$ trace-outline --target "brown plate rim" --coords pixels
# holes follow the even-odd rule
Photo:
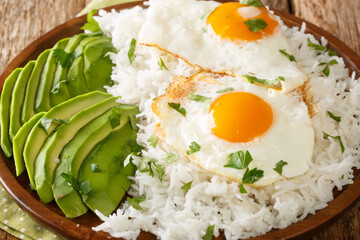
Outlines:
[[[0,155],[0,181],[6,190],[18,204],[21,208],[27,211],[36,221],[64,237],[70,239],[102,239],[111,237],[106,233],[93,231],[90,227],[78,225],[75,220],[71,220],[55,213],[30,195],[14,176],[8,167],[5,161],[6,157],[1,150]],[[329,203],[327,207],[316,212],[315,215],[310,215],[303,220],[293,224],[283,229],[277,229],[269,232],[263,235],[251,239],[303,239],[312,236],[318,231],[337,219],[341,214],[357,202],[360,198],[360,177],[357,173],[353,184],[349,185],[333,200]],[[328,32],[304,20],[287,13],[274,10],[275,14],[281,17],[287,26],[301,26],[302,22],[306,23],[306,32],[313,34],[318,40],[323,35],[328,41],[328,45],[332,50],[337,51],[344,60],[346,65],[351,71],[355,71],[359,77],[360,73],[360,57],[343,42]],[[6,77],[17,67],[22,66],[29,58],[37,56],[43,50],[52,46],[52,42],[47,40],[52,39],[59,40],[56,37],[59,32],[81,26],[86,20],[86,16],[82,16],[73,19],[62,24],[53,29],[36,40],[19,53],[4,70],[0,77],[1,90]],[[128,8],[139,5],[142,5],[142,1],[136,1],[105,8],[105,10],[109,11],[114,8],[117,10]],[[147,239],[150,235],[142,233],[139,239]],[[69,30],[69,36],[73,35]]]

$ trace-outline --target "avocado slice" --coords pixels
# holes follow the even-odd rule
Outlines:
[[[10,113],[10,107],[12,100],[12,93],[16,82],[22,70],[22,68],[17,68],[8,76],[4,83],[1,95],[0,121],[1,123],[1,146],[6,156],[7,157],[11,157],[12,153],[12,146],[9,135]]]
[[[69,67],[62,67],[62,66],[58,64],[54,77],[50,96],[51,106],[55,106],[65,101],[70,98],[69,90],[68,89],[66,84],[67,80],[67,72],[68,74]],[[64,51],[69,54],[72,54],[75,49],[79,44],[84,37],[86,37],[86,34],[79,34],[70,38],[68,43],[65,48]]]
[[[80,55],[79,57],[74,60],[69,70],[66,83],[69,91],[70,97],[74,97],[78,95],[83,94],[90,91],[86,84],[86,82],[84,74],[84,62],[83,55]]]
[[[62,103],[54,107],[46,113],[43,117],[50,119],[56,118],[61,119],[67,119],[74,115],[80,111],[106,99],[112,95],[97,91],[81,95]],[[39,153],[43,144],[48,136],[45,131],[42,127],[41,121],[38,121],[29,134],[29,135],[25,144],[23,153],[25,164],[27,171],[30,183],[32,188],[35,189],[34,174],[35,160]],[[58,124],[53,121],[48,130],[48,134],[51,134]]]
[[[40,112],[32,117],[32,118],[21,127],[15,136],[13,140],[13,151],[15,163],[16,171],[16,175],[19,176],[25,169],[25,165],[23,157],[23,151],[27,137],[34,126],[40,119],[42,117],[45,115],[45,112]]]
[[[50,98],[50,93],[53,80],[57,65],[56,61],[56,57],[54,55],[54,50],[57,49],[64,49],[66,46],[70,38],[66,38],[61,40],[55,44],[55,45],[52,49],[48,57],[42,72],[41,74],[40,81],[38,86],[37,91],[35,102],[35,108],[36,112],[48,111],[51,107]]]
[[[51,50],[52,49],[47,49],[39,55],[32,72],[27,84],[26,89],[24,100],[22,108],[21,119],[21,123],[23,124],[28,121],[31,117],[35,115],[35,102],[36,94],[40,79],[40,77],[46,61],[48,57]]]
[[[10,123],[9,132],[10,140],[12,141],[14,137],[20,128],[22,124],[21,123],[21,111],[25,94],[26,86],[32,71],[35,64],[35,61],[29,61],[23,69],[16,82],[12,95],[12,99],[10,107]]]
[[[83,203],[79,193],[60,175],[63,173],[70,175],[77,179],[81,165],[89,153],[97,144],[108,136],[112,132],[122,128],[127,121],[129,114],[137,114],[139,111],[137,107],[132,105],[118,105],[109,110],[101,116],[95,119],[80,130],[71,142],[67,144],[61,153],[60,158],[60,162],[55,172],[52,188],[57,205],[62,209],[66,216],[72,218],[77,217],[87,212],[87,208]],[[113,127],[111,123],[111,116],[114,110],[121,116],[118,120],[120,125]]]
[[[88,88],[92,91],[94,90],[105,91],[104,86],[112,86],[113,82],[110,77],[112,72],[113,64],[108,53],[116,51],[111,42],[104,38],[92,42],[87,45],[84,51],[84,72],[86,81]]]
[[[136,141],[137,130],[132,127],[131,121],[127,121],[119,130],[113,132],[104,140],[96,146],[87,158],[80,169],[79,173],[78,182],[87,186],[87,193],[81,193],[83,201],[94,213],[97,210],[106,216],[110,215],[118,206],[125,193],[130,186],[132,181],[127,176],[134,176],[136,168],[131,162],[124,166],[124,161],[131,152],[137,151],[138,147]],[[95,166],[98,171],[93,171]]]
[[[68,123],[60,125],[57,129],[51,136],[47,138],[35,161],[35,177],[34,175],[36,189],[41,200],[46,203],[50,202],[54,199],[52,190],[51,188],[55,169],[59,161],[59,157],[62,150],[68,142],[72,140],[78,131],[92,120],[103,114],[105,112],[110,108],[117,105],[116,101],[117,97],[111,97],[100,102],[83,110],[71,117]]]

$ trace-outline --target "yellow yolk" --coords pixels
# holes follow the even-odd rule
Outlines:
[[[253,94],[245,92],[232,92],[221,95],[211,104],[210,111],[212,111],[216,127],[212,128],[212,133],[218,137],[231,142],[249,142],[260,136],[266,132],[272,124],[273,120],[273,114],[270,105],[259,97]]]
[[[207,24],[211,25],[215,33],[222,38],[227,38],[231,40],[251,41],[258,40],[268,35],[271,35],[277,27],[278,23],[270,14],[265,7],[258,8],[259,14],[254,17],[250,18],[244,18],[239,12],[239,8],[249,8],[249,6],[243,5],[237,2],[228,2],[230,3],[225,3],[219,6],[208,16],[207,20]],[[262,30],[255,32],[250,31],[248,26],[243,22],[253,18],[259,19],[263,19],[268,25]]]

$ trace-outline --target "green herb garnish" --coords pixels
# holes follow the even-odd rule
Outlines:
[[[205,234],[203,238],[203,240],[212,240],[214,229],[215,225],[212,225],[208,226]]]
[[[337,61],[333,59],[334,60],[332,60],[327,63],[326,62],[322,62],[318,65],[321,66],[326,65],[324,69],[322,71],[323,74],[328,77],[330,75],[330,71],[329,66],[331,65],[338,64],[338,62]]]
[[[239,187],[240,194],[241,193],[247,193],[247,191],[243,185],[244,184],[240,184]]]
[[[116,107],[114,107],[113,106],[112,111],[109,117],[108,116],[112,129],[116,129],[115,128],[120,125],[121,111]]]
[[[182,186],[181,189],[185,191],[186,192],[188,192],[191,187],[193,181],[191,181],[187,183]]]
[[[91,171],[94,172],[101,172],[101,171],[98,164],[94,163],[93,163],[89,166],[91,166]]]
[[[240,4],[246,5],[254,7],[258,7],[259,8],[263,6],[261,2],[259,1],[261,0],[240,0]]]
[[[61,49],[58,48],[53,50],[53,56],[54,56],[56,61],[62,68],[66,68],[70,67],[72,63],[75,58],[73,54],[72,53],[68,53]]]
[[[280,83],[280,81],[285,81],[284,77],[281,76],[277,77],[273,80],[261,79],[257,78],[254,76],[247,74],[246,74],[241,77],[244,77],[252,84],[256,82],[257,83],[258,83],[273,87]]]
[[[165,157],[165,162],[168,164],[170,164],[177,160],[178,160],[178,155],[173,153],[167,153]]]
[[[287,165],[288,163],[286,161],[280,160],[280,161],[276,163],[276,167],[272,169],[275,171],[280,175],[282,175],[283,166]]]
[[[292,61],[296,62],[296,60],[294,56],[288,53],[287,53],[286,49],[283,49],[279,50],[279,52],[286,56],[286,58],[287,56],[289,60]]]
[[[163,69],[168,70],[169,70],[166,66],[162,58],[160,57],[159,56],[158,66],[159,64],[160,70],[165,70]]]
[[[251,161],[253,160],[252,157],[248,151],[246,149],[246,152],[240,151],[229,154],[228,159],[229,157],[229,161],[228,164],[224,165],[224,167],[228,167],[238,169],[243,169],[247,168]]]
[[[63,119],[53,118],[42,117],[40,121],[41,123],[41,125],[40,125],[45,131],[47,135],[51,125],[53,122],[57,122],[61,124],[67,124],[69,123],[69,119],[61,120]]]
[[[61,176],[67,182],[75,188],[81,195],[85,195],[89,193],[92,190],[88,181],[82,182],[80,182],[71,175],[70,174],[62,173]]]
[[[190,150],[187,150],[187,155],[189,155],[196,152],[200,151],[201,148],[199,144],[194,141],[193,141],[189,147]]]
[[[328,134],[323,131],[322,130],[323,134],[323,138],[327,140],[329,140],[329,137],[333,138],[333,139],[338,141],[341,149],[341,153],[343,153],[345,150],[345,148],[342,141],[341,136],[337,135],[339,136],[332,136]]]
[[[160,181],[161,182],[162,182],[162,178],[164,174],[164,170],[162,166],[159,164],[154,164],[155,166],[156,171],[158,175],[158,177]]]
[[[131,65],[135,59],[135,55],[134,54],[137,40],[136,42],[136,39],[133,38],[131,41],[129,50],[128,51],[128,58],[130,62]]]
[[[153,134],[154,135],[151,135],[149,139],[146,141],[149,143],[151,147],[156,148],[158,142],[158,138]]]
[[[264,171],[263,170],[259,170],[256,168],[249,170],[249,168],[247,168],[243,176],[242,181],[243,183],[248,184],[254,183],[262,178],[263,176]]]
[[[93,9],[95,10],[91,10],[87,15],[87,23],[86,23],[79,29],[91,31],[92,32],[96,32],[101,31],[101,30],[98,23],[94,20],[93,15],[97,13],[97,10]]]
[[[211,99],[210,97],[206,97],[201,95],[197,95],[193,93],[195,92],[191,92],[188,96],[188,99],[191,100],[204,103],[208,103],[212,100]]]
[[[327,53],[328,51],[329,56],[337,56],[337,53],[336,52],[331,50],[332,49],[327,48],[324,46],[311,42],[310,38],[308,38],[307,41],[307,46],[314,48],[316,50],[320,51],[324,51],[324,49]]]
[[[186,116],[186,112],[185,108],[180,108],[180,103],[176,103],[170,102],[167,104],[170,105],[168,106],[172,108],[184,116]]]
[[[145,199],[146,201],[146,197],[144,195],[138,198],[136,197],[133,197],[132,199],[128,197],[127,196],[127,200],[131,206],[135,209],[140,211],[144,211],[144,210],[140,205],[140,203],[144,201]]]
[[[246,26],[248,26],[250,31],[255,32],[261,31],[262,30],[268,25],[265,21],[265,20],[257,18],[253,18],[255,19],[250,19],[244,22]]]
[[[228,88],[227,88],[216,91],[216,93],[223,93],[227,92],[232,91],[235,89],[231,87],[230,87]]]
[[[332,112],[328,111],[327,112],[328,114],[330,118],[331,118],[337,122],[339,122],[337,123],[341,122],[341,116],[335,116]]]
[[[142,157],[141,160],[137,166],[137,168],[140,172],[144,173],[145,172],[152,172],[151,165],[151,163],[155,163],[157,161],[156,159],[145,156],[146,157]]]

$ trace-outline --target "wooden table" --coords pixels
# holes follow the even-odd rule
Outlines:
[[[7,64],[24,48],[30,43],[54,27],[74,17],[91,0],[0,0],[0,21],[1,25],[0,30],[0,72],[2,72]],[[360,13],[360,0],[261,0],[271,8],[291,13],[315,24],[328,31],[346,43],[356,52],[360,55],[360,22],[358,14]],[[311,239],[315,240],[326,239],[339,239],[360,240],[360,201],[331,225]],[[9,240],[14,240],[15,238],[5,232],[0,230],[0,239]]]

